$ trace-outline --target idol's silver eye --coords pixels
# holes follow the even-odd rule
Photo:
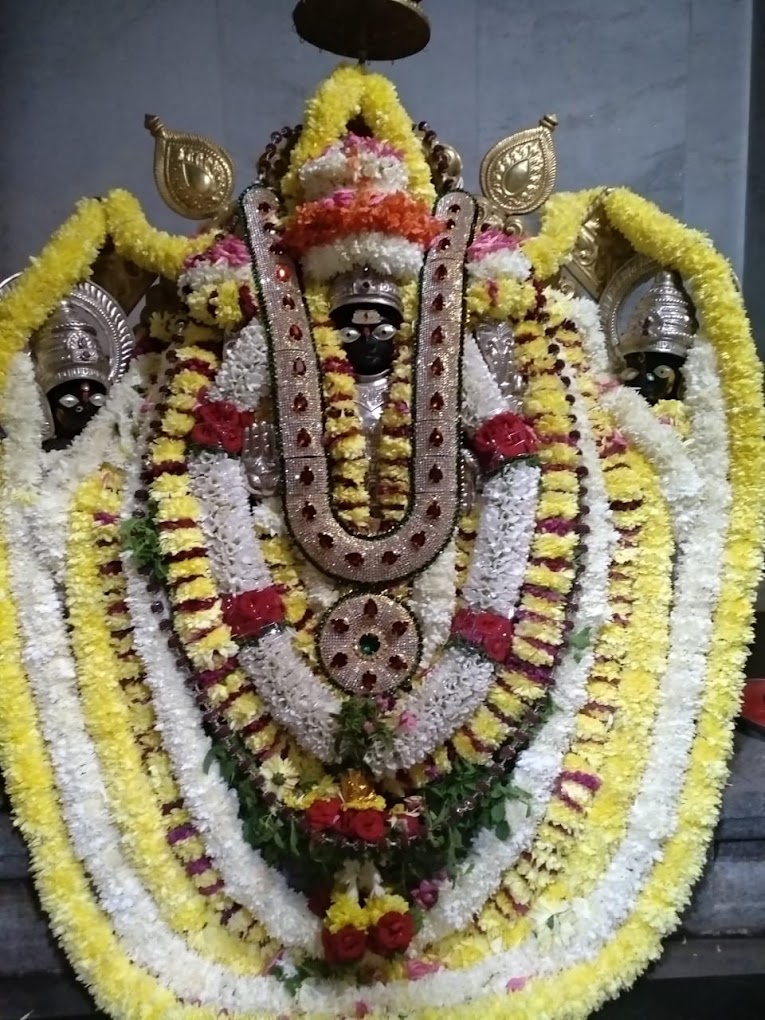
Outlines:
[[[641,374],[638,370],[634,368],[628,368],[623,370],[620,376],[621,381],[626,382],[630,382],[635,380]]]
[[[78,398],[73,394],[64,394],[59,399],[58,403],[63,407],[69,409],[75,408],[79,403]]]
[[[373,337],[378,340],[388,340],[393,338],[397,331],[393,325],[386,323],[382,323],[373,330]]]
[[[361,337],[361,332],[356,328],[349,326],[350,327],[345,327],[340,330],[340,334],[344,344],[350,344],[355,342]]]
[[[106,395],[102,393],[97,392],[90,395],[89,400],[92,405],[99,408],[103,406],[106,399]]]

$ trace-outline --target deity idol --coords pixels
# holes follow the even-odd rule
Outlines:
[[[553,185],[552,118],[495,146],[482,167],[483,196],[460,188],[457,155],[404,113],[391,82],[359,65],[338,67],[307,104],[303,127],[272,135],[256,182],[230,207],[231,162],[213,142],[170,132],[154,117],[159,187],[172,206],[209,222],[192,240],[154,232],[126,192],[84,203],[0,303],[3,516],[1,757],[17,820],[30,845],[39,896],[76,971],[113,1016],[582,1017],[635,978],[673,927],[701,868],[719,803],[760,561],[763,462],[760,370],[731,270],[704,239],[624,189],[555,196],[545,205],[541,233],[528,237],[522,217],[544,204]],[[96,376],[81,364],[97,340],[70,308],[106,243],[149,291],[131,364]],[[320,5],[301,0],[294,19],[305,37],[350,55],[389,57],[422,46],[426,20],[411,0],[377,2],[360,42],[352,18],[315,20]],[[45,366],[74,332],[75,390],[50,391]],[[41,389],[80,418],[59,417],[58,449],[44,449]]]

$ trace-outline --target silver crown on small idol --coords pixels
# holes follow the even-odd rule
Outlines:
[[[399,315],[403,315],[403,305],[399,288],[395,281],[365,267],[357,271],[343,273],[334,278],[330,288],[330,315],[343,307],[359,305],[374,305],[390,308],[396,311]]]
[[[623,354],[656,352],[670,354],[685,358],[692,345],[698,326],[694,304],[685,289],[680,275],[676,271],[662,270],[655,277],[650,287],[637,303],[629,320],[621,345]]]

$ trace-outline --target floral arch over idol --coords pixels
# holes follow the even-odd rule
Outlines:
[[[256,182],[208,232],[190,239],[157,233],[124,191],[84,202],[0,303],[2,397],[2,765],[18,822],[30,846],[37,888],[56,935],[100,1006],[115,1016],[583,1016],[627,985],[657,956],[700,871],[719,805],[760,565],[763,419],[760,370],[733,274],[706,239],[624,189],[553,196],[537,237],[521,238],[486,202],[452,186],[385,78],[358,67],[339,67],[308,102],[302,132],[275,136]],[[79,365],[60,305],[112,256],[128,260],[143,290],[153,278],[130,366],[69,445],[46,442],[40,366]],[[610,231],[622,249],[619,266],[599,281],[585,248]]]

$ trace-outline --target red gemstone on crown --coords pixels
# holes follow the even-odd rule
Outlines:
[[[444,336],[443,335],[443,328],[439,325],[434,328],[431,334],[431,344],[439,344],[443,343]]]
[[[373,599],[369,599],[365,604],[363,609],[364,615],[373,618],[377,615],[378,611],[377,603]]]
[[[312,440],[310,433],[305,429],[300,429],[297,434],[296,439],[298,446],[305,448],[311,445]]]
[[[394,655],[389,658],[388,663],[391,669],[398,671],[403,671],[406,667],[406,663],[402,657],[398,655]]]
[[[303,506],[301,511],[302,515],[306,520],[310,521],[314,519],[317,515],[317,510],[313,504],[308,503]]]
[[[302,470],[299,476],[299,480],[305,485],[310,485],[314,480],[314,473],[310,467],[306,466]]]
[[[450,218],[446,220],[446,225],[447,229],[453,229],[456,225],[456,221],[452,218]]]
[[[403,636],[407,632],[409,625],[407,621],[403,620],[399,620],[394,622],[391,627],[391,631],[394,636],[399,637]]]
[[[441,515],[441,508],[438,502],[432,501],[428,507],[426,513],[429,518],[434,520],[439,518]]]
[[[334,619],[332,623],[333,630],[338,634],[342,634],[346,633],[349,629],[349,625],[347,621],[343,619]]]
[[[381,558],[383,563],[387,565],[391,565],[395,563],[399,558],[399,554],[392,550],[386,550],[383,554]]]
[[[451,213],[455,213],[455,214],[459,212],[461,207],[459,203],[453,203],[449,208],[449,212]]]
[[[440,429],[434,428],[429,437],[429,442],[431,446],[440,447],[443,443],[444,439],[443,434]]]
[[[446,265],[441,264],[436,268],[434,276],[437,281],[441,281],[445,279],[447,275],[448,271]]]
[[[301,412],[305,411],[308,406],[308,402],[307,399],[303,393],[298,393],[295,397],[293,403],[294,410],[297,412]]]
[[[334,539],[330,534],[326,533],[322,533],[318,535],[318,540],[321,547],[327,549],[332,548],[334,544]]]
[[[429,478],[431,482],[435,483],[439,483],[443,478],[443,472],[438,465],[433,465],[429,472]]]
[[[303,335],[302,330],[297,324],[291,324],[289,331],[289,335],[291,339],[297,341],[301,340]]]
[[[305,361],[301,358],[296,358],[293,363],[293,375],[298,376],[303,376],[306,372],[306,365]]]
[[[439,376],[443,374],[444,370],[444,365],[442,359],[438,356],[431,364],[431,373],[435,376]]]
[[[289,267],[283,264],[277,266],[275,273],[276,279],[281,282],[287,281],[290,277],[291,273]]]
[[[451,245],[451,241],[448,237],[444,237],[438,242],[437,249],[443,251],[448,249]]]
[[[345,555],[345,559],[348,564],[355,567],[358,567],[362,565],[364,561],[364,558],[362,554],[358,552],[350,552]]]
[[[432,396],[430,400],[430,406],[432,410],[437,411],[442,409],[444,405],[444,399],[439,392],[435,392]]]
[[[362,687],[366,690],[371,690],[377,682],[377,675],[373,672],[368,670],[363,673],[361,679]]]
[[[282,299],[282,303],[284,308],[291,310],[295,308],[295,302],[293,298],[289,295],[284,295]]]
[[[335,668],[342,668],[347,665],[348,659],[348,655],[342,652],[337,652],[333,657],[331,661],[330,665]]]
[[[424,531],[416,533],[412,535],[411,540],[411,544],[417,548],[422,548],[426,541],[426,535]]]
[[[443,310],[444,304],[444,299],[442,294],[437,294],[432,302],[431,307],[433,311],[439,311]]]

